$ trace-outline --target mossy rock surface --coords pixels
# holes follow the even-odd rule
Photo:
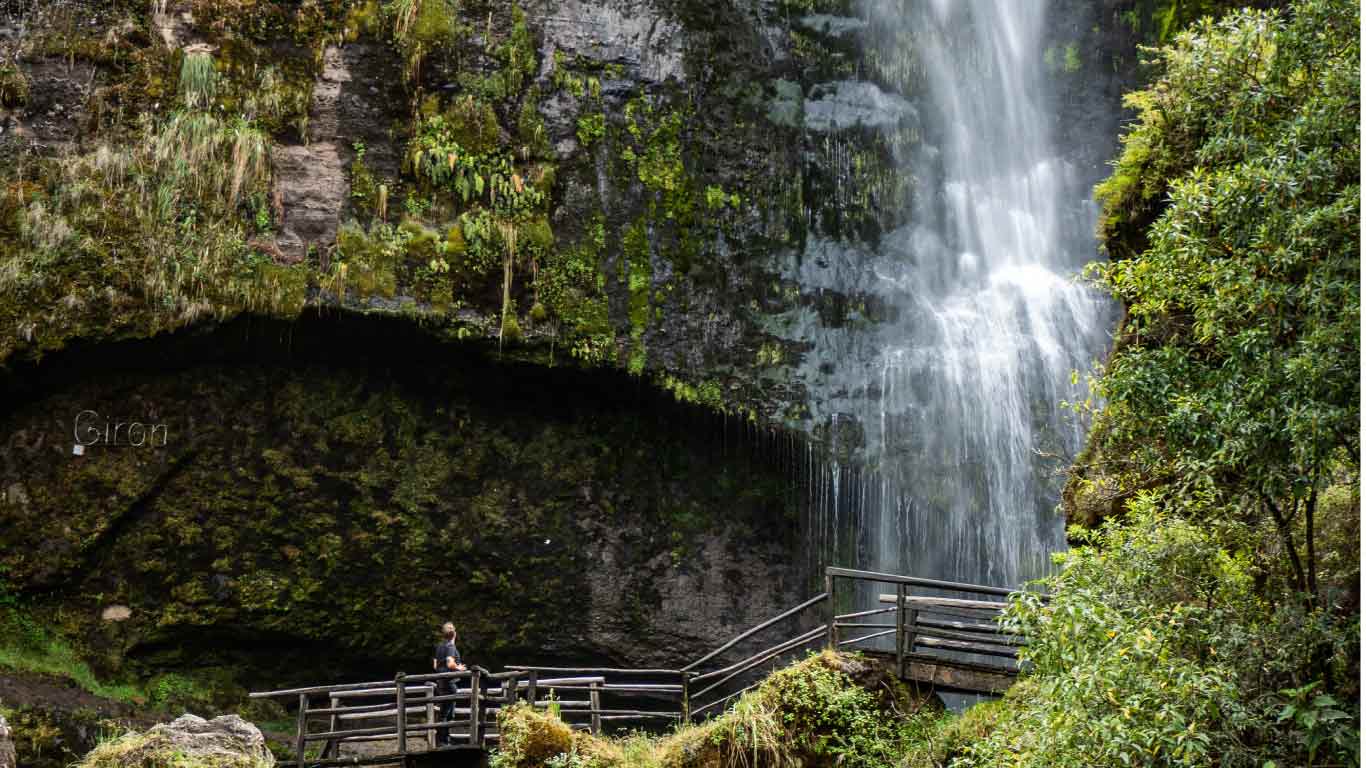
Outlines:
[[[749,311],[769,288],[771,251],[797,241],[798,208],[770,204],[777,185],[791,195],[803,161],[799,129],[769,130],[761,83],[790,73],[783,58],[753,55],[785,16],[767,12],[762,20],[708,3],[595,1],[568,11],[557,4],[413,2],[411,18],[373,0],[207,2],[172,0],[163,10],[126,3],[71,3],[51,12],[22,11],[27,36],[0,44],[8,68],[0,71],[0,98],[19,128],[5,133],[0,173],[0,363],[38,358],[77,339],[139,338],[205,321],[225,323],[240,314],[296,317],[308,306],[342,306],[358,312],[403,312],[440,338],[516,341],[524,359],[576,362],[727,387],[728,398],[707,405],[754,416],[783,416],[800,396],[799,383],[761,376],[752,351],[773,341]],[[198,125],[186,152],[140,154],[188,116]],[[647,231],[648,248],[631,263],[622,254],[625,231]],[[723,190],[727,202],[702,215],[706,189]],[[579,140],[578,124],[596,119],[592,148]],[[748,82],[758,90],[737,101],[734,86]],[[357,230],[372,241],[354,254]]]
[[[11,439],[0,452],[0,560],[7,578],[46,618],[80,639],[107,673],[131,662],[135,672],[235,665],[248,680],[423,670],[438,621],[456,620],[467,657],[483,665],[581,659],[645,665],[679,664],[798,600],[806,579],[791,565],[800,549],[794,492],[787,475],[747,437],[744,423],[683,406],[623,375],[500,363],[476,353],[454,357],[403,322],[328,318],[299,323],[238,323],[213,333],[73,350],[51,359],[37,375],[10,380],[14,403],[0,419]],[[134,421],[165,426],[158,441],[128,445]],[[99,441],[73,456],[78,417],[82,440],[95,422]]]

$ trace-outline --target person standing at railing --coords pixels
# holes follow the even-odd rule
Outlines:
[[[456,644],[457,634],[455,627],[452,622],[446,622],[441,629],[443,640],[437,645],[433,654],[433,671],[448,672],[462,671],[466,669]],[[441,721],[447,722],[455,719],[457,703],[454,699],[443,703],[441,710]],[[458,678],[453,677],[444,680],[444,685],[438,687],[443,695],[454,695],[458,690]],[[449,726],[437,728],[437,746],[443,746],[451,743]]]

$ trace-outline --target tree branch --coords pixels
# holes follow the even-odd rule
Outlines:
[[[1316,605],[1318,596],[1314,534],[1314,515],[1317,499],[1318,481],[1316,476],[1311,487],[1311,492],[1305,507],[1306,557],[1307,589],[1308,588],[1311,606]]]
[[[1304,573],[1293,538],[1293,534],[1288,521],[1276,504],[1264,491],[1261,495],[1263,503],[1275,522],[1288,556],[1297,589],[1303,593],[1307,591]]]

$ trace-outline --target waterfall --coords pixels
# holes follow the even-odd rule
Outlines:
[[[1061,483],[1057,473],[1080,449],[1086,426],[1059,404],[1086,396],[1072,372],[1086,373],[1106,351],[1115,313],[1108,300],[1076,279],[1083,265],[1096,257],[1090,183],[1053,139],[1056,106],[1041,28],[1050,14],[1043,0],[908,0],[904,3],[870,2],[862,12],[881,40],[915,40],[913,84],[859,108],[914,113],[916,142],[897,159],[898,172],[915,175],[915,192],[900,226],[884,233],[875,248],[836,239],[813,239],[787,269],[801,284],[860,297],[881,307],[881,317],[832,325],[809,313],[788,319],[791,336],[811,346],[801,374],[812,399],[809,427],[832,451],[810,500],[812,525],[824,527],[819,540],[840,542],[824,551],[824,560],[874,569],[1014,586],[1047,570],[1049,554],[1064,548],[1063,523],[1054,511]],[[839,116],[823,103],[822,119],[839,126]]]

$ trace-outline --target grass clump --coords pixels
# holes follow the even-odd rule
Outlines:
[[[663,738],[638,734],[617,738],[601,738],[573,731],[551,714],[520,707],[505,711],[499,718],[505,736],[493,768],[809,768],[881,768],[898,765],[932,765],[936,762],[902,763],[909,755],[924,754],[940,719],[939,708],[916,703],[901,682],[857,656],[826,651],[777,672],[719,716],[698,725],[685,725]]]
[[[179,81],[179,94],[186,108],[193,110],[204,110],[212,107],[217,90],[218,79],[212,55],[207,49],[195,48],[186,51],[182,60]]]
[[[496,768],[536,768],[559,756],[575,752],[575,735],[571,728],[553,713],[535,710],[529,704],[521,704],[500,711],[498,717],[501,740],[499,752],[491,764]]]
[[[0,107],[18,107],[27,104],[30,93],[29,83],[23,72],[13,65],[0,65]]]
[[[661,744],[661,768],[710,768],[722,766],[761,768],[784,766],[841,766],[845,768],[881,768],[894,764],[923,740],[923,733],[939,708],[917,707],[902,683],[856,656],[825,651],[771,675],[754,693],[745,696],[726,713],[697,727],[684,728]]]

